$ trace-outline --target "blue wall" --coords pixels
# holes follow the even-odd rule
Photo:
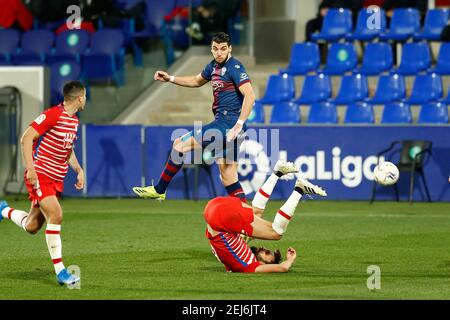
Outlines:
[[[299,126],[273,127],[253,127],[257,141],[243,143],[249,148],[239,156],[246,159],[239,168],[240,180],[250,199],[263,182],[275,160],[281,157],[297,163],[306,177],[325,188],[328,193],[328,199],[341,200],[366,200],[370,197],[372,185],[371,177],[377,152],[389,146],[393,140],[416,139],[429,140],[433,142],[432,155],[425,168],[427,181],[433,201],[450,201],[450,184],[448,180],[450,169],[450,126]],[[131,187],[140,185],[143,180],[147,186],[154,180],[156,184],[174,139],[181,134],[172,135],[179,127],[104,126],[86,125],[86,137],[79,136],[76,152],[79,160],[83,159],[81,144],[86,139],[87,197],[134,196]],[[185,195],[183,175],[181,170],[174,179],[168,190],[168,199],[182,199]],[[281,181],[273,191],[272,199],[283,199],[291,192],[294,182],[293,178],[289,181]],[[214,196],[206,173],[201,170],[199,192],[200,198],[207,199]],[[406,200],[409,187],[409,173],[402,173],[398,184],[400,192],[401,200]],[[83,196],[80,192],[74,189],[75,176],[71,172],[66,180],[65,196]],[[214,184],[219,195],[226,195],[225,191],[220,181],[217,166],[212,165]],[[379,187],[377,199],[386,200],[394,199],[392,187]],[[426,200],[421,180],[417,178],[414,197],[416,201]],[[387,155],[385,159],[395,162],[399,159],[399,147]],[[192,197],[193,181],[193,170],[188,170],[189,189]],[[277,142],[279,137],[279,146],[270,142],[272,138]]]

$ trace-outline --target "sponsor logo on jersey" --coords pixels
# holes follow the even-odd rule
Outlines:
[[[249,78],[247,74],[245,73],[241,73],[240,75],[240,79],[241,81],[246,80]]]
[[[39,125],[46,119],[46,115],[45,114],[41,114],[41,115],[37,117],[34,121],[35,123]]]

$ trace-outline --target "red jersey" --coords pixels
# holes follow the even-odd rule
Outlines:
[[[241,237],[240,234],[225,232],[221,232],[217,235],[213,237],[207,230],[206,235],[210,242],[213,254],[224,264],[227,271],[249,273],[255,272],[255,269],[261,264],[253,253],[250,248]]]
[[[33,145],[33,151],[34,167],[36,172],[47,176],[56,181],[63,181],[68,171],[68,160],[72,152],[73,144],[76,139],[76,134],[78,129],[79,121],[76,115],[71,116],[65,111],[64,106],[61,104],[52,107],[44,112],[32,122],[30,126],[34,128],[41,136]]]

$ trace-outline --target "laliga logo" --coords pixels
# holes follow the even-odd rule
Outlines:
[[[315,156],[300,156],[295,161],[295,165],[299,168],[299,172],[304,178],[314,180],[340,180],[346,187],[353,188],[359,186],[362,180],[363,176],[369,180],[374,180],[373,170],[379,159],[375,156],[370,156],[363,160],[362,156],[354,156],[350,155],[341,159],[341,149],[335,146],[332,150],[332,171],[326,171],[325,160],[325,151],[321,150],[317,151]],[[384,157],[380,157],[380,161],[384,161]]]
[[[299,171],[299,175],[307,179],[316,180],[340,180],[345,187],[354,188],[361,184],[363,177],[371,181],[374,179],[373,172],[374,168],[378,162],[377,156],[370,156],[364,159],[360,156],[354,155],[349,155],[341,158],[342,150],[336,146],[332,150],[331,171],[326,165],[326,154],[324,150],[317,150],[316,155],[308,156],[306,155],[297,157],[294,162]],[[263,145],[253,140],[245,140],[241,146],[241,150],[244,154],[244,158],[240,157],[238,164],[238,169],[239,179],[245,194],[249,194],[258,190],[263,184],[267,176],[270,172],[270,162],[268,157],[264,150]],[[384,157],[380,157],[380,161],[384,161]],[[284,152],[280,150],[279,155]],[[256,165],[256,170],[253,166]]]
[[[240,177],[239,180],[245,194],[249,194],[258,190],[264,183],[270,171],[270,162],[268,157],[264,150],[263,145],[253,140],[246,140],[241,143],[240,151],[245,154],[245,158],[240,158],[238,162],[238,173]],[[254,169],[253,164],[256,164],[256,172]],[[252,171],[254,175],[251,175]]]

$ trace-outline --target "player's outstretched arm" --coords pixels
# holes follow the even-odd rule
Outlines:
[[[237,122],[233,128],[231,128],[227,134],[227,141],[233,141],[238,136],[242,129],[245,122],[248,118],[253,108],[256,96],[255,95],[252,87],[249,82],[240,86],[239,89],[244,97],[241,113],[239,118]]]
[[[283,273],[288,272],[291,267],[295,261],[296,257],[296,252],[294,248],[290,247],[287,251],[286,256],[286,260],[282,262],[279,264],[263,264],[259,266],[255,269],[255,272],[260,273]]]
[[[167,82],[175,83],[174,84],[186,87],[200,87],[207,83],[208,81],[199,74],[194,76],[177,76],[177,77],[169,75],[167,72],[163,71],[156,71],[154,77],[155,82],[156,81]]]

